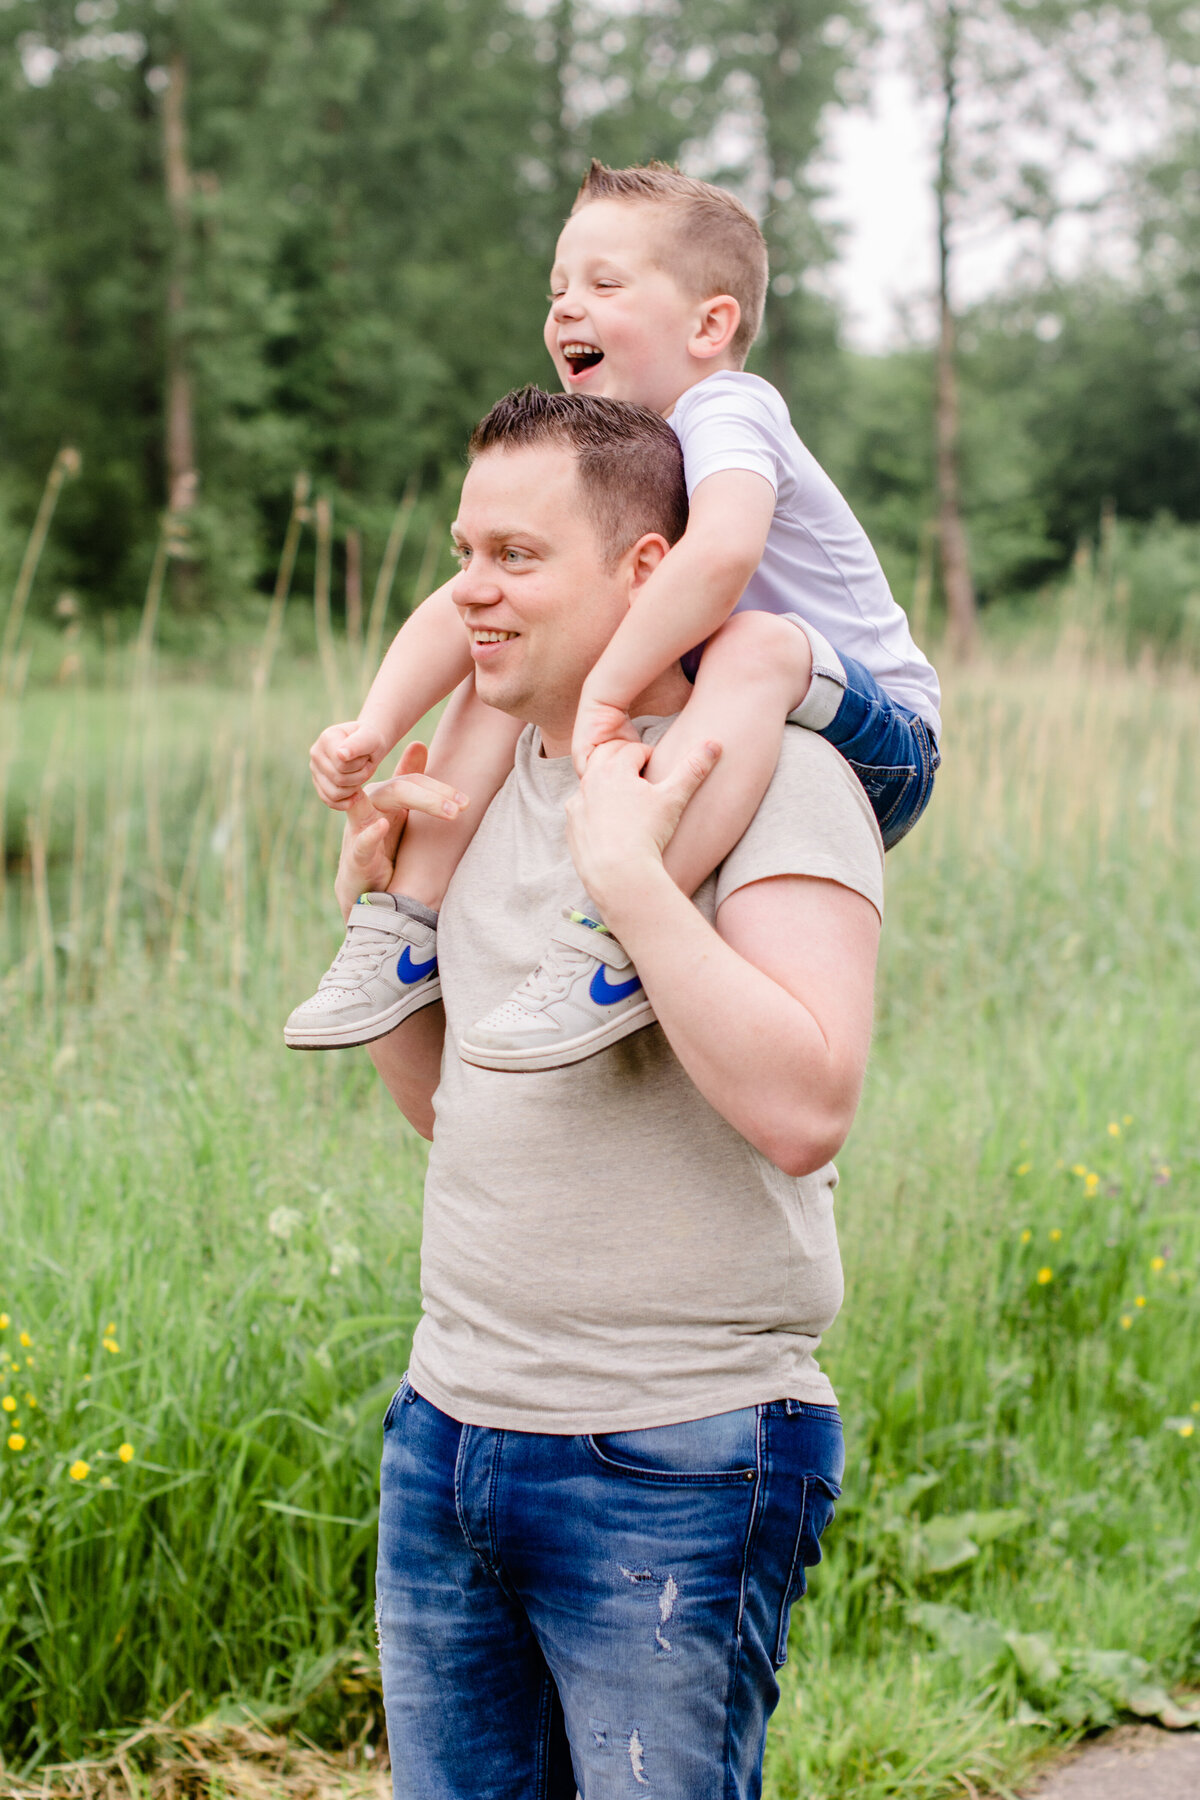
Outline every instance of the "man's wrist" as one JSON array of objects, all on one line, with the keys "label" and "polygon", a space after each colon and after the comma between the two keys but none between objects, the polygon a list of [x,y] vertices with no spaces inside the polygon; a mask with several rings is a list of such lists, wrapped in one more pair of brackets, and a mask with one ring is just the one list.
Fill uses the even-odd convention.
[{"label": "man's wrist", "polygon": [[637,935],[640,927],[651,920],[676,898],[683,898],[659,858],[648,858],[644,862],[614,868],[598,881],[593,877],[588,891],[609,928],[628,948],[627,939]]}]

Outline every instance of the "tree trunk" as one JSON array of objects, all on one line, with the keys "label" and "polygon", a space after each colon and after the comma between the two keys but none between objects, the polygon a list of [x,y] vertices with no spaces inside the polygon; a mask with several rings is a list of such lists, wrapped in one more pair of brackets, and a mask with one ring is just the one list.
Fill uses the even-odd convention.
[{"label": "tree trunk", "polygon": [[956,324],[951,301],[951,205],[954,182],[955,117],[958,99],[959,8],[955,0],[949,0],[943,17],[940,62],[943,116],[936,180],[939,281],[939,335],[936,370],[935,432],[940,563],[948,616],[948,647],[952,656],[964,661],[974,653],[977,637],[977,609],[961,506],[958,386],[956,360]]},{"label": "tree trunk", "polygon": [[177,550],[183,550],[185,533],[179,529],[196,500],[198,480],[195,458],[193,393],[188,359],[186,318],[191,241],[191,177],[187,160],[185,104],[186,67],[182,52],[173,51],[168,63],[168,81],[162,96],[162,126],[164,173],[171,227],[171,250],[166,302],[166,360],[165,445],[168,511],[173,515]]}]

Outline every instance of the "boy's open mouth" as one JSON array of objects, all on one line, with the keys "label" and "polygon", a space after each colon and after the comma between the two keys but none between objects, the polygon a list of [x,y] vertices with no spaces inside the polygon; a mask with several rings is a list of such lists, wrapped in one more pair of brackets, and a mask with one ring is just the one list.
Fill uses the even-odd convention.
[{"label": "boy's open mouth", "polygon": [[573,375],[578,376],[596,366],[603,360],[603,352],[594,346],[579,342],[563,344],[561,352]]}]

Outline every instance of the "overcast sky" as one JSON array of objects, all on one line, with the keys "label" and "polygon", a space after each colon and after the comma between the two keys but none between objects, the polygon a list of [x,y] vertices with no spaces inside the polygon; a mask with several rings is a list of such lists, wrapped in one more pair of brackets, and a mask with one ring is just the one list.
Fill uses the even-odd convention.
[{"label": "overcast sky", "polygon": [[[871,54],[869,105],[831,111],[826,159],[820,172],[830,195],[820,210],[842,227],[840,258],[829,277],[845,312],[847,340],[860,349],[883,350],[914,332],[926,338],[933,332],[932,298],[936,278],[932,178],[938,123],[936,102],[920,99],[907,63],[902,35],[908,7],[905,0],[877,0],[875,10],[883,29],[882,41]],[[1045,247],[1029,227],[1020,232],[993,219],[962,235],[957,301],[967,305],[998,289]],[[1076,155],[1065,171],[1065,186],[1072,197],[1094,199],[1113,189],[1112,165],[1153,143],[1165,121],[1149,95],[1144,106],[1113,108],[1105,122],[1103,155]],[[1117,269],[1128,264],[1129,250],[1115,218],[1089,214],[1066,218],[1056,226],[1048,251],[1055,269],[1068,276],[1090,262]],[[1019,137],[1014,138],[1014,155],[1023,149]]]}]

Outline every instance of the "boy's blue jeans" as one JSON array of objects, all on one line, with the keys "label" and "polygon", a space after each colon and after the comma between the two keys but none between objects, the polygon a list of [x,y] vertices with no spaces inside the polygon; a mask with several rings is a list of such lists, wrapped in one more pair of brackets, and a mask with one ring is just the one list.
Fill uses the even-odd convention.
[{"label": "boy's blue jeans", "polygon": [[419,1397],[405,1380],[387,1411],[382,1465],[377,1609],[395,1800],[617,1800],[751,1800],[759,1795],[767,1722],[779,1696],[775,1670],[786,1657],[789,1615],[839,1495],[844,1457],[837,1409],[785,1400],[667,1427],[598,1436],[557,1436],[462,1426]]},{"label": "boy's blue jeans", "polygon": [[788,615],[809,639],[813,654],[813,680],[802,706],[790,715],[791,721],[816,731],[834,745],[849,763],[865,789],[880,828],[885,850],[892,848],[914,826],[929,802],[940,757],[935,739],[923,719],[891,698],[864,665],[835,651],[819,632],[795,615]]}]

